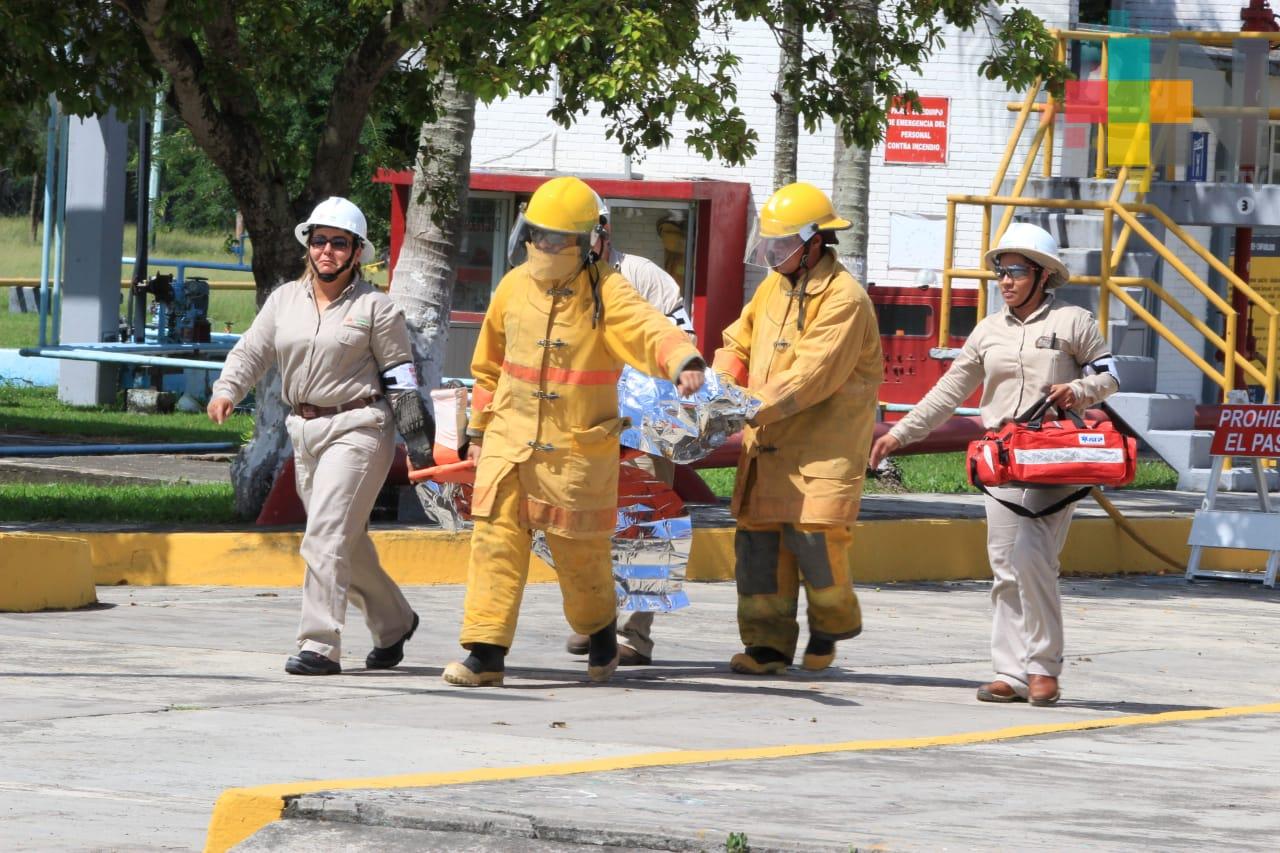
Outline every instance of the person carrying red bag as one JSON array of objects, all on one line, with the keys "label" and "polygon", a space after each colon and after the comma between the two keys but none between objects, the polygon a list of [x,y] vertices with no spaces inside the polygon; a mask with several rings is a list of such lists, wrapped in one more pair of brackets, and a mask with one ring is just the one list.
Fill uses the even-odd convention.
[{"label": "person carrying red bag", "polygon": [[[873,445],[869,463],[873,469],[889,454],[924,437],[950,417],[959,404],[982,384],[980,411],[987,431],[998,429],[1047,394],[1051,405],[1080,412],[1119,390],[1115,362],[1091,312],[1056,299],[1051,290],[1067,282],[1070,274],[1059,256],[1057,241],[1041,227],[1015,222],[984,259],[995,275],[1005,307],[979,321],[949,370],[914,409]],[[1059,558],[1070,524],[1073,504],[1039,518],[1024,518],[1000,503],[1005,501],[1035,512],[1052,506],[1074,491],[1073,486],[993,488],[984,499],[988,530],[987,547],[993,575],[992,663],[997,677],[977,690],[977,699],[988,702],[1029,702],[1043,707],[1059,701],[1064,642],[1060,594],[1058,586]]]}]

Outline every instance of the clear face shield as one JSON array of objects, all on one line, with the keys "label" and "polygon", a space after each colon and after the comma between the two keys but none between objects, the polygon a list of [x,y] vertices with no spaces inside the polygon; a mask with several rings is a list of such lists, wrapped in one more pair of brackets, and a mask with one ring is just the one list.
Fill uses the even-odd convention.
[{"label": "clear face shield", "polygon": [[811,238],[819,232],[816,224],[811,224],[803,227],[798,233],[776,237],[764,237],[757,233],[746,250],[745,263],[759,267],[773,269],[783,266],[800,252]]},{"label": "clear face shield", "polygon": [[579,265],[586,262],[591,245],[591,235],[578,232],[566,232],[543,228],[530,223],[525,217],[523,209],[518,216],[510,234],[508,242],[508,258],[512,266],[518,266],[530,259],[530,249],[546,255],[565,256],[570,255],[570,250],[576,250]]}]

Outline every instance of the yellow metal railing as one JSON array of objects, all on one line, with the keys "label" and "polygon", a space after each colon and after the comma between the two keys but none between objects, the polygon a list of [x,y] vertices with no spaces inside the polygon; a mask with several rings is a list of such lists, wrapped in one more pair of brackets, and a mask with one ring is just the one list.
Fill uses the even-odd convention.
[{"label": "yellow metal railing", "polygon": [[[1143,169],[1135,180],[1127,166],[1118,170],[1112,192],[1106,201],[1030,198],[1022,195],[1037,157],[1042,159],[1044,176],[1052,177],[1053,123],[1060,105],[1054,97],[1038,103],[1041,83],[1038,79],[1021,104],[1008,105],[1019,113],[987,195],[948,195],[938,347],[948,346],[952,283],[956,279],[987,282],[993,275],[985,269],[958,268],[955,264],[956,213],[960,205],[979,206],[982,213],[981,254],[984,258],[993,238],[998,241],[1019,208],[1100,211],[1103,233],[1100,276],[1071,276],[1070,283],[1100,287],[1098,319],[1103,335],[1107,336],[1111,296],[1118,300],[1222,389],[1224,399],[1233,388],[1237,370],[1263,387],[1268,403],[1276,400],[1277,345],[1280,334],[1280,312],[1161,210],[1143,201],[1151,183],[1153,169]],[[1224,335],[1217,332],[1151,278],[1115,275],[1134,234],[1188,282],[1224,319]],[[1100,71],[1105,80],[1109,58],[1108,41],[1114,38],[1192,39],[1202,44],[1228,44],[1236,39],[1257,36],[1280,42],[1280,34],[1214,33],[1128,34],[1065,31],[1058,33],[1058,57],[1064,58],[1068,40],[1101,41]],[[1266,354],[1260,367],[1238,350],[1236,312],[1230,301],[1232,291],[1245,295],[1256,315],[1267,318]],[[1133,286],[1145,288],[1205,339],[1217,353],[1222,365],[1220,369],[1204,358],[1125,290]],[[1225,298],[1212,289],[1138,219],[1139,214],[1153,218],[1226,281],[1230,293]],[[1031,114],[1040,113],[1040,121],[1010,195],[999,194]],[[1106,125],[1098,128],[1096,177],[1106,177]],[[987,288],[981,283],[978,289],[978,317],[986,316]],[[992,234],[992,208],[1004,207],[997,230]],[[1134,201],[1122,201],[1126,186],[1134,189]],[[1117,217],[1123,226],[1117,240],[1114,231]],[[1166,133],[1157,144],[1162,148],[1169,138]],[[1246,108],[1225,108],[1234,112],[1250,111]],[[1280,115],[1280,110],[1262,111]]]}]

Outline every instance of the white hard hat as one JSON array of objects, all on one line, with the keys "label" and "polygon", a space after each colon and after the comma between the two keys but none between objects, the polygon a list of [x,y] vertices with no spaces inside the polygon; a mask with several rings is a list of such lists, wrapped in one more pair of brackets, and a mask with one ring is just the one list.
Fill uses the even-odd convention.
[{"label": "white hard hat", "polygon": [[357,260],[361,263],[370,263],[376,259],[376,249],[367,237],[367,225],[366,218],[357,206],[347,199],[340,197],[329,197],[316,206],[307,220],[298,224],[295,228],[295,236],[300,243],[306,247],[311,230],[316,227],[332,227],[347,231],[357,236],[362,243],[362,250]]},{"label": "white hard hat", "polygon": [[1046,285],[1047,289],[1058,286],[1066,283],[1070,276],[1068,269],[1059,256],[1058,243],[1051,234],[1042,228],[1030,223],[1012,223],[995,246],[986,253],[985,262],[988,269],[993,268],[999,256],[1005,253],[1015,253],[1023,255],[1053,273]]}]

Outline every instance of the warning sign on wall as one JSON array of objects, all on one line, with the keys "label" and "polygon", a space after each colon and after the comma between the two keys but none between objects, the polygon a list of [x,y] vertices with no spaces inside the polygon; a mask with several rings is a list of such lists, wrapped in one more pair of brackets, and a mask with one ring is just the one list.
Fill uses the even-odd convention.
[{"label": "warning sign on wall", "polygon": [[884,163],[889,164],[947,164],[949,97],[920,97],[921,112],[914,112],[905,104],[896,105],[889,113],[885,139]]},{"label": "warning sign on wall", "polygon": [[[1251,243],[1251,256],[1249,285],[1272,306],[1280,307],[1280,233],[1258,229],[1253,235]],[[1255,309],[1251,313],[1251,333],[1255,340],[1255,345],[1264,358],[1267,344],[1268,326],[1267,317],[1262,311]],[[1227,259],[1227,266],[1234,267],[1234,254]]]}]

